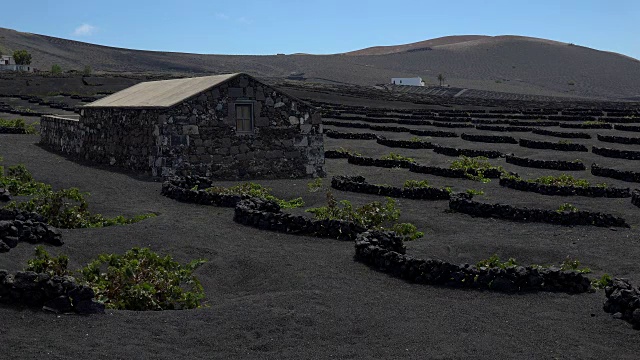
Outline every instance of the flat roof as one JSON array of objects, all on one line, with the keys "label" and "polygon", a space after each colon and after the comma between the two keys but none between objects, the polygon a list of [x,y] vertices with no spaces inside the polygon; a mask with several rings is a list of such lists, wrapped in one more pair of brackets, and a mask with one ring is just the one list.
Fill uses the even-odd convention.
[{"label": "flat roof", "polygon": [[242,73],[227,74],[189,78],[155,81],[143,82],[83,106],[87,108],[166,108],[171,107],[191,97],[225,82],[242,74]]}]

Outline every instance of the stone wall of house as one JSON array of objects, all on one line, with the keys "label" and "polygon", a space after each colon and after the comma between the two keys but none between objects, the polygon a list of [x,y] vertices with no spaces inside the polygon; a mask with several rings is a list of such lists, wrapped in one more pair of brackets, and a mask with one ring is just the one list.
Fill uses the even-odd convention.
[{"label": "stone wall of house", "polygon": [[[199,175],[217,179],[292,178],[324,176],[324,152],[321,117],[319,112],[308,106],[246,76],[239,76],[209,91],[203,93],[163,112],[159,119],[159,132],[161,175]],[[239,103],[249,103],[253,105],[254,130],[247,133],[236,133],[235,106]]]},{"label": "stone wall of house", "polygon": [[102,164],[107,164],[142,172],[149,172],[155,165],[157,156],[156,139],[154,132],[158,117],[158,110],[85,108],[79,121],[46,115],[41,118],[41,143],[63,153],[86,160]]},{"label": "stone wall of house", "polygon": [[[187,175],[197,175],[220,179],[294,178],[324,176],[324,152],[321,117],[320,112],[247,76],[242,75],[167,109],[145,109],[85,108],[79,121],[44,115],[41,120],[41,143],[65,154],[99,163],[112,165],[158,176]],[[253,104],[253,132],[236,133],[235,107],[239,103]]]},{"label": "stone wall of house", "polygon": [[83,131],[80,130],[81,126],[80,121],[49,115],[41,116],[40,127],[40,132],[41,138],[40,143],[59,152],[73,156],[80,156],[83,142]]}]

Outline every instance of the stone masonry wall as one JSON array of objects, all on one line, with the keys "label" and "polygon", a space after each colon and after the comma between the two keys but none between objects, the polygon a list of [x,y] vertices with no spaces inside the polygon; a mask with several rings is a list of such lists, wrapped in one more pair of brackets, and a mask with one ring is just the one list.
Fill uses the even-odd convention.
[{"label": "stone masonry wall", "polygon": [[[325,176],[321,113],[247,76],[242,75],[184,102],[164,112],[159,119],[160,132],[158,142],[162,144],[160,149],[161,175],[165,176],[190,174],[222,179],[265,178],[291,178]],[[249,133],[236,133],[235,104],[248,103],[253,105],[254,131]]]},{"label": "stone masonry wall", "polygon": [[40,123],[41,127],[40,131],[41,137],[40,143],[62,153],[74,156],[79,156],[83,142],[83,131],[80,130],[81,126],[80,121],[53,116],[46,115],[41,117]]},{"label": "stone masonry wall", "polygon": [[72,120],[46,115],[41,117],[41,143],[55,150],[71,156],[101,164],[107,164],[142,172],[150,172],[157,159],[156,140],[153,136],[154,126],[157,125],[158,110],[97,108],[90,109],[84,109],[80,121]]}]

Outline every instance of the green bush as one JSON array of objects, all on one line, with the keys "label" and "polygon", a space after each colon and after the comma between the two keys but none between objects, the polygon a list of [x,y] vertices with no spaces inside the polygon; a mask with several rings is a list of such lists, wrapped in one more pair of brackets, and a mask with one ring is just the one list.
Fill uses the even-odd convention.
[{"label": "green bush", "polygon": [[308,183],[307,184],[307,185],[309,192],[315,192],[319,191],[322,187],[323,186],[322,182],[322,178],[317,178],[312,181]]},{"label": "green bush", "polygon": [[577,207],[569,203],[562,203],[564,204],[560,205],[556,211],[556,212],[560,213],[565,212],[578,212],[579,210]]},{"label": "green bush", "polygon": [[33,124],[26,124],[23,119],[6,120],[0,118],[0,127],[20,128],[24,130],[26,134],[35,134],[36,132],[35,128]]},{"label": "green bush", "polygon": [[497,268],[505,269],[505,268],[518,265],[514,258],[509,258],[506,262],[501,262],[499,257],[497,254],[493,254],[490,258],[481,260],[476,264],[476,267]]},{"label": "green bush", "polygon": [[343,154],[351,155],[356,156],[361,156],[361,154],[357,152],[353,151],[343,147],[340,147],[334,151]]},{"label": "green bush", "polygon": [[54,74],[60,74],[62,73],[62,69],[60,65],[57,64],[53,64],[51,68],[51,73]]},{"label": "green bush", "polygon": [[592,271],[588,268],[580,268],[581,264],[579,260],[567,257],[560,266],[560,269],[564,271],[576,271],[582,273],[589,273]]},{"label": "green bush", "polygon": [[[479,261],[476,265],[476,267],[497,268],[505,269],[506,268],[519,265],[518,264],[515,258],[510,258],[504,262],[501,261],[497,254],[493,254],[490,258]],[[592,272],[588,267],[580,267],[581,264],[579,260],[567,258],[560,264],[560,270],[565,271],[575,271],[579,273],[586,274]],[[597,289],[605,287],[611,284],[612,280],[610,275],[605,274],[599,279],[595,279],[591,281],[591,286]],[[535,265],[530,265],[531,268],[542,269],[546,269],[550,266]]]},{"label": "green bush", "polygon": [[126,218],[122,216],[118,216],[114,218],[108,218],[104,217],[100,214],[91,214],[88,209],[88,204],[85,198],[86,193],[82,193],[76,188],[70,188],[57,191],[47,191],[39,193],[27,201],[21,202],[13,201],[6,206],[7,208],[18,209],[37,213],[47,218],[49,224],[55,227],[64,229],[87,228],[103,227],[107,226],[131,224],[149,218],[157,216],[151,213],[137,216],[132,218]]},{"label": "green bush", "polygon": [[71,275],[68,269],[68,264],[69,258],[65,255],[61,255],[57,257],[51,257],[44,248],[43,246],[37,246],[35,249],[36,258],[28,260],[28,265],[26,269],[28,271],[32,271],[38,273],[45,273],[51,276],[62,276]]},{"label": "green bush", "polygon": [[613,281],[612,277],[610,275],[605,273],[598,279],[593,279],[591,282],[592,287],[596,289],[601,289],[612,285]]},{"label": "green bush", "polygon": [[480,196],[485,194],[485,192],[481,190],[472,189],[468,189],[467,188],[466,193],[472,196]]},{"label": "green bush", "polygon": [[14,201],[7,204],[6,208],[23,210],[37,213],[47,218],[50,225],[60,228],[87,228],[131,224],[157,215],[151,213],[128,218],[117,216],[113,218],[106,218],[99,214],[91,214],[88,210],[88,204],[85,198],[88,193],[82,193],[76,188],[64,189],[57,191],[53,191],[50,185],[36,181],[23,164],[8,167],[6,176],[0,166],[0,187],[8,189],[12,194],[20,196],[33,196],[28,200],[20,202]]},{"label": "green bush", "polygon": [[406,189],[426,188],[430,188],[431,186],[428,182],[427,180],[420,180],[422,181],[414,180],[406,180],[403,186]]},{"label": "green bush", "polygon": [[129,310],[155,310],[188,309],[201,307],[205,296],[203,288],[199,281],[193,274],[196,269],[207,261],[202,259],[195,260],[185,265],[181,265],[169,256],[162,257],[147,248],[133,248],[123,255],[111,254],[103,254],[80,270],[84,281],[95,291],[97,300],[103,302],[107,308]]},{"label": "green bush", "polygon": [[4,170],[0,167],[0,187],[4,188],[10,191],[12,194],[20,196],[27,196],[51,191],[51,186],[40,182],[35,181],[31,174],[24,165],[20,164],[18,165],[7,167],[7,175],[4,174]]},{"label": "green bush", "polygon": [[423,236],[425,234],[418,231],[414,225],[407,223],[397,223],[400,216],[400,211],[397,207],[394,199],[387,197],[387,201],[385,204],[375,201],[356,208],[347,200],[337,201],[331,192],[327,192],[327,206],[307,209],[306,212],[312,213],[316,219],[323,220],[327,219],[347,221],[352,222],[368,229],[377,230],[388,230],[397,231],[403,235],[407,236],[412,240]]},{"label": "green bush", "polygon": [[424,232],[418,231],[417,227],[410,223],[396,223],[389,229],[401,235],[406,236],[411,240],[415,240],[424,236]]},{"label": "green bush", "polygon": [[13,56],[15,63],[19,65],[30,65],[32,60],[32,55],[25,50],[18,50],[14,51]]},{"label": "green bush", "polygon": [[246,182],[241,184],[227,188],[223,187],[214,186],[205,190],[208,192],[223,195],[246,195],[251,197],[255,197],[278,203],[280,207],[284,209],[291,208],[295,208],[303,206],[304,202],[301,197],[290,200],[279,199],[271,194],[271,189],[255,183],[250,182]]},{"label": "green bush", "polygon": [[546,185],[563,186],[586,187],[590,186],[588,180],[582,179],[577,179],[570,175],[566,174],[562,174],[558,176],[545,176],[535,179],[533,182]]},{"label": "green bush", "polygon": [[[133,248],[123,255],[109,254],[103,254],[83,268],[78,271],[76,277],[79,283],[91,287],[96,295],[96,300],[104,303],[106,307],[114,309],[131,310],[155,310],[188,309],[201,307],[204,296],[204,291],[198,279],[192,273],[207,260],[197,259],[183,266],[168,256],[162,257],[147,248]],[[73,272],[68,270],[68,258],[65,254],[57,257],[51,257],[41,245],[35,248],[36,257],[28,261],[27,271],[49,274],[51,276],[74,276]]]},{"label": "green bush", "polygon": [[412,162],[416,161],[413,158],[407,157],[401,155],[396,153],[390,152],[389,154],[382,157],[381,156],[381,160],[388,160],[405,161]]},{"label": "green bush", "polygon": [[[433,188],[428,182],[427,180],[420,180],[422,181],[414,180],[406,180],[403,186],[405,190],[406,189],[410,189],[429,188]],[[449,192],[447,193],[452,193],[453,191],[451,187],[444,187],[440,189]]]},{"label": "green bush", "polygon": [[485,171],[492,170],[498,170],[503,173],[506,173],[502,167],[498,166],[499,167],[494,166],[490,163],[486,157],[472,157],[462,156],[457,160],[453,161],[451,165],[450,164],[450,169],[457,170],[465,170],[465,176],[470,179],[475,181],[479,181],[485,183],[490,182],[490,180],[484,176]]},{"label": "green bush", "polygon": [[607,188],[609,185],[605,183],[600,183],[593,185],[586,179],[579,179],[575,178],[571,175],[566,174],[562,174],[557,176],[543,176],[535,179],[529,180],[522,179],[516,176],[508,174],[504,174],[503,177],[511,179],[530,182],[544,185],[561,186],[569,186],[585,188],[592,186]]}]

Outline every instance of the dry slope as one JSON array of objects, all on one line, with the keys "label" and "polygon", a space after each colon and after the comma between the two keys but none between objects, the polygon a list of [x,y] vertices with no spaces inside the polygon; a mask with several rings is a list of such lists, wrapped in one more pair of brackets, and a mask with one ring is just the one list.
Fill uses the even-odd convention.
[{"label": "dry slope", "polygon": [[[327,81],[369,85],[388,82],[391,77],[404,76],[422,76],[428,84],[435,84],[437,74],[444,73],[448,83],[457,87],[541,95],[571,95],[615,99],[636,99],[640,97],[640,61],[622,55],[554,41],[514,36],[480,37],[453,37],[430,40],[418,44],[431,44],[432,50],[395,52],[383,55],[356,55],[360,53],[372,54],[391,51],[385,48],[349,53],[352,55],[283,55],[253,56],[192,54],[134,50],[102,46],[0,28],[0,46],[6,51],[24,48],[33,54],[35,68],[48,69],[53,64],[59,64],[65,69],[83,69],[86,64],[98,71],[137,72],[224,73],[244,71],[260,77],[285,77],[292,73],[304,73],[306,78],[313,81]],[[391,48],[396,50],[416,48],[409,45]]]}]

